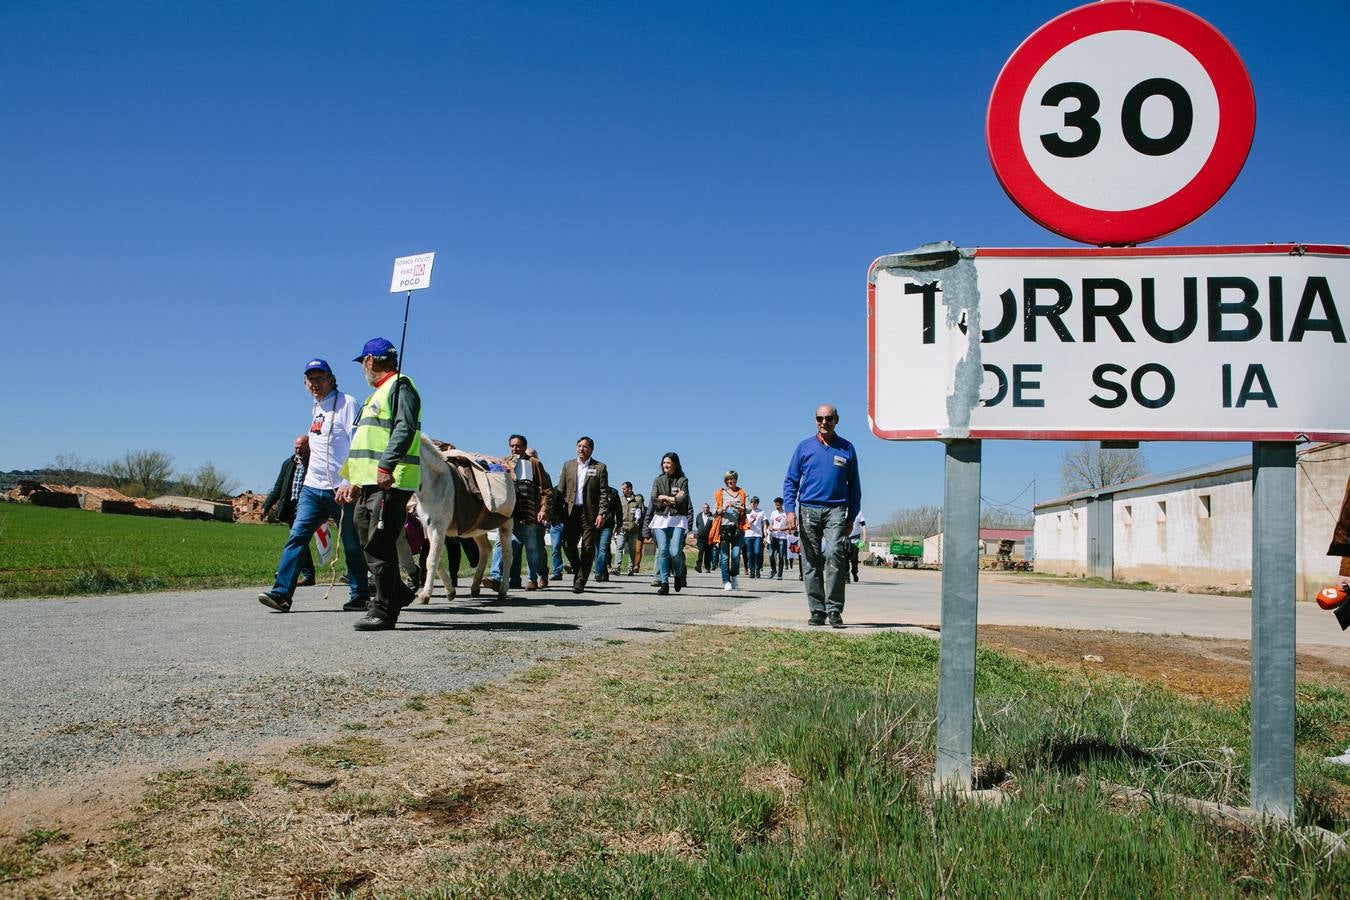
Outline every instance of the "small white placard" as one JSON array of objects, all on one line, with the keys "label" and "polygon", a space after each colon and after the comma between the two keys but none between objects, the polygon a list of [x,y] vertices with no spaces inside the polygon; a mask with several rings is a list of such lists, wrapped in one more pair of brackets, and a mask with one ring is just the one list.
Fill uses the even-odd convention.
[{"label": "small white placard", "polygon": [[430,284],[435,252],[429,252],[395,259],[394,264],[390,292],[396,293],[427,288]]}]

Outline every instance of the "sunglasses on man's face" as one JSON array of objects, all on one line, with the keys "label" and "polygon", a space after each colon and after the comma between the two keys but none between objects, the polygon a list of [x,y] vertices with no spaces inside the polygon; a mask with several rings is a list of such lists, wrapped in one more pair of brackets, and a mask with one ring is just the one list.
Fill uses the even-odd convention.
[{"label": "sunglasses on man's face", "polygon": [[833,420],[835,416],[822,416],[816,415],[815,419],[818,423],[822,423]]}]

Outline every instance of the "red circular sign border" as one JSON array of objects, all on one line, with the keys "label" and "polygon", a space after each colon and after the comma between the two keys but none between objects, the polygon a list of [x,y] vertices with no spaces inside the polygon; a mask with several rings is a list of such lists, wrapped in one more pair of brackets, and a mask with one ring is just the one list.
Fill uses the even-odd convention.
[{"label": "red circular sign border", "polygon": [[[989,103],[986,121],[987,147],[996,176],[1014,203],[1039,224],[1070,239],[1098,245],[1121,245],[1153,240],[1185,226],[1211,208],[1232,184],[1245,163],[1255,130],[1255,99],[1249,75],[1233,46],[1210,23],[1179,7],[1151,0],[1107,0],[1070,10],[1040,27],[1015,50],[998,76]],[[1220,108],[1219,127],[1213,150],[1194,178],[1171,196],[1148,206],[1132,210],[1102,211],[1079,205],[1052,192],[1034,172],[1022,148],[1019,121],[1022,99],[1033,77],[1051,56],[1071,43],[1091,35],[1114,30],[1144,31],[1175,42],[1193,55],[1212,79]]]}]

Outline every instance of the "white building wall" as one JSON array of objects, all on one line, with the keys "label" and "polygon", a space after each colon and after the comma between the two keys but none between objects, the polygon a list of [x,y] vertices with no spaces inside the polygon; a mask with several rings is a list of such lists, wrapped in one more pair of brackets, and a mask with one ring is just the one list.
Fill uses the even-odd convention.
[{"label": "white building wall", "polygon": [[923,547],[922,564],[927,565],[940,566],[942,563],[942,545],[943,535],[939,533],[924,538],[923,543]]},{"label": "white building wall", "polygon": [[1067,503],[1038,511],[1034,523],[1035,569],[1039,572],[1083,576],[1086,572],[1087,537],[1086,532],[1086,500],[1074,500]]},{"label": "white building wall", "polygon": [[[1115,579],[1173,585],[1250,590],[1252,562],[1252,471],[1248,466],[1182,481],[1117,492],[1113,504],[1113,570]],[[1307,600],[1337,577],[1340,559],[1326,555],[1350,474],[1350,444],[1323,444],[1303,450],[1298,456],[1296,507],[1298,542],[1296,550],[1296,599]],[[1038,508],[1035,521],[1036,570],[1080,576],[1086,574],[1086,499]]]},{"label": "white building wall", "polygon": [[1297,499],[1299,514],[1299,526],[1297,559],[1299,600],[1311,600],[1321,588],[1337,582],[1340,558],[1326,556],[1350,476],[1350,444],[1324,444],[1299,455]]},{"label": "white building wall", "polygon": [[1242,590],[1250,587],[1251,559],[1251,469],[1241,469],[1184,482],[1116,493],[1113,508],[1113,566],[1115,580],[1137,581]]}]

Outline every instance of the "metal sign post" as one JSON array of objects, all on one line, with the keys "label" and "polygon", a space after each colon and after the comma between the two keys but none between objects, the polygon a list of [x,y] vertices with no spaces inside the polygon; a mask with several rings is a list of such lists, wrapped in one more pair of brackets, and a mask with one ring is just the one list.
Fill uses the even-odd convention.
[{"label": "metal sign post", "polygon": [[1295,444],[1288,442],[1253,442],[1253,551],[1251,665],[1251,770],[1250,801],[1253,809],[1291,821],[1294,816],[1295,653],[1296,619],[1294,608],[1296,527],[1295,522],[1296,458]]},{"label": "metal sign post", "polygon": [[936,744],[937,748],[935,780],[936,786],[964,791],[971,786],[978,595],[980,489],[982,443],[977,440],[956,440],[946,443],[942,557],[940,671]]}]

